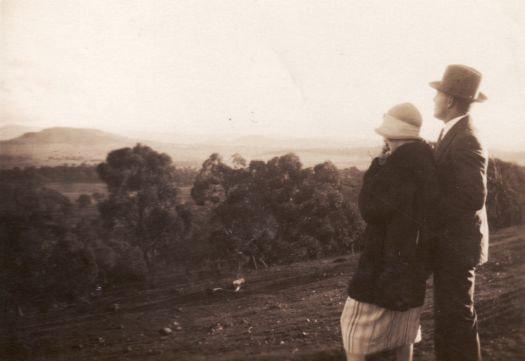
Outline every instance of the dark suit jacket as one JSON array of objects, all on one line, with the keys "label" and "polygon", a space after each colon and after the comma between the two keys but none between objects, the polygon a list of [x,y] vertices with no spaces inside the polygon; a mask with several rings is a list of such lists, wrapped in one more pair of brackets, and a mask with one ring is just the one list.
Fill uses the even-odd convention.
[{"label": "dark suit jacket", "polygon": [[487,262],[488,252],[488,224],[485,204],[487,193],[487,177],[488,155],[481,143],[473,127],[469,116],[466,116],[450,129],[435,149],[436,169],[440,191],[440,195],[437,208],[437,220],[439,236],[435,245],[436,257],[441,258],[444,263],[448,261],[471,267]]}]

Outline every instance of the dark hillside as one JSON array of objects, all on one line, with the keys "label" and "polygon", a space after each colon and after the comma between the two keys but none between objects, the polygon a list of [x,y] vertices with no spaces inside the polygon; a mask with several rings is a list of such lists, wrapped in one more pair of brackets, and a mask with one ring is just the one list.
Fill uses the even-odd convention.
[{"label": "dark hillside", "polygon": [[[339,331],[339,319],[345,297],[346,284],[356,265],[356,256],[299,263],[244,274],[247,283],[237,293],[230,286],[235,274],[202,278],[195,276],[182,283],[181,276],[167,276],[153,288],[126,287],[102,291],[94,303],[67,307],[60,306],[44,315],[26,315],[19,328],[19,335],[26,344],[25,360],[160,360],[211,360],[215,361],[238,360],[308,360],[312,361],[343,360]],[[522,317],[525,303],[525,227],[513,227],[492,234],[491,261],[480,269],[477,296],[484,361],[519,361],[525,351],[525,330]],[[431,289],[430,285],[423,317],[423,342],[417,345],[415,360],[434,361],[432,349]],[[170,327],[173,333],[165,336],[158,333],[164,327]],[[212,292],[212,287],[222,287],[224,291]],[[387,360],[387,355],[375,359]]]}]

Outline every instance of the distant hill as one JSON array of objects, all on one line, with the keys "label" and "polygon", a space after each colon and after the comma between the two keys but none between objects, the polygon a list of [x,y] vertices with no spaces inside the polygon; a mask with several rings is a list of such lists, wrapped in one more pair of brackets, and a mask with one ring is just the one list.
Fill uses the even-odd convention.
[{"label": "distant hill", "polygon": [[0,168],[24,167],[29,166],[53,166],[67,164],[96,164],[102,162],[111,150],[133,146],[138,143],[147,145],[158,151],[169,154],[177,166],[191,166],[198,167],[211,153],[216,152],[229,156],[238,150],[228,147],[224,147],[206,144],[192,144],[188,145],[164,143],[155,141],[125,137],[96,129],[91,129],[60,127],[54,127],[35,132],[29,132],[12,139],[0,141]]},{"label": "distant hill", "polygon": [[39,129],[40,128],[17,125],[6,125],[1,127],[0,128],[0,141],[2,140],[6,140],[15,138],[20,136],[24,134],[24,133],[38,131]]},{"label": "distant hill", "polygon": [[231,144],[236,144],[240,145],[253,146],[265,148],[280,148],[309,149],[345,148],[353,148],[370,147],[370,141],[356,138],[330,137],[273,137],[252,135],[254,136],[248,136],[236,137],[231,140]]},{"label": "distant hill", "polygon": [[259,136],[231,137],[226,136],[222,138],[218,136],[190,144],[178,144],[125,137],[95,129],[90,129],[59,127],[54,127],[35,132],[28,132],[13,139],[0,141],[0,166],[4,168],[47,165],[51,166],[65,164],[78,164],[82,163],[95,164],[104,160],[108,152],[115,149],[132,146],[139,142],[171,156],[175,164],[179,166],[192,166],[199,167],[206,158],[213,153],[220,153],[227,162],[234,153],[239,153],[249,161],[255,159],[267,160],[273,157],[290,152],[295,152],[306,167],[329,160],[341,167],[357,166],[366,167],[370,160],[370,153],[376,153],[377,149],[362,148],[354,149],[344,142],[331,139],[313,138],[275,138]]},{"label": "distant hill", "polygon": [[[219,136],[197,139],[186,139],[182,136],[170,138],[186,143],[173,143],[127,137],[95,129],[55,127],[37,131],[27,132],[12,139],[0,141],[0,167],[5,168],[46,165],[51,166],[66,164],[96,164],[104,160],[108,152],[115,149],[132,146],[138,143],[147,145],[158,151],[169,154],[177,166],[189,166],[198,167],[213,153],[220,153],[227,163],[234,153],[238,153],[247,160],[267,160],[273,157],[292,152],[299,156],[304,166],[308,167],[326,161],[330,161],[340,168],[357,167],[365,170],[372,158],[379,153],[380,147],[374,144],[370,144],[358,139],[354,140],[333,138],[296,138],[256,136]],[[524,165],[525,154],[517,152],[502,152],[492,151],[491,156]]]},{"label": "distant hill", "polygon": [[3,169],[15,166],[42,165],[76,164],[83,163],[97,163],[103,160],[109,150],[134,145],[138,141],[94,129],[87,129],[58,127],[49,128],[36,132],[29,132],[13,139],[0,141],[0,163]]},{"label": "distant hill", "polygon": [[16,138],[2,142],[2,145],[26,145],[36,146],[52,144],[77,145],[91,145],[89,146],[113,143],[117,143],[129,141],[129,139],[110,133],[95,129],[70,128],[64,127],[55,127],[53,128],[49,128],[36,132],[28,132]]}]

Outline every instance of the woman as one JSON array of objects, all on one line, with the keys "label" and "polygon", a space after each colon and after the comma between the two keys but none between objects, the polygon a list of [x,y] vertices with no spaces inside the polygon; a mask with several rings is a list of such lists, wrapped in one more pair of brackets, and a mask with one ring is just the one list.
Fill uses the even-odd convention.
[{"label": "woman", "polygon": [[430,207],[436,196],[433,153],[431,147],[418,136],[422,122],[420,112],[410,103],[395,106],[385,114],[382,125],[375,130],[385,139],[385,148],[382,155],[374,159],[364,176],[363,186],[359,195],[359,209],[367,225],[364,235],[365,246],[356,271],[348,288],[348,298],[341,317],[341,327],[344,346],[348,361],[366,360],[364,356],[386,350],[396,350],[397,361],[412,361],[413,344],[421,339],[419,321],[425,293],[426,281],[429,275],[427,268],[427,240],[430,233]]}]

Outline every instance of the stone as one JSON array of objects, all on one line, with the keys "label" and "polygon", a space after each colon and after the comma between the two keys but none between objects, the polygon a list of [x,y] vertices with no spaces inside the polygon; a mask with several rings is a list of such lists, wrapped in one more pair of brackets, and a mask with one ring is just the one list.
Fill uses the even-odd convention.
[{"label": "stone", "polygon": [[172,329],[168,327],[165,327],[158,331],[162,335],[169,335],[173,333]]}]

